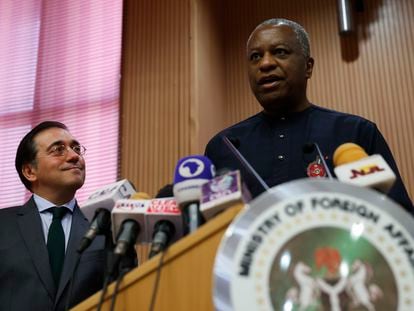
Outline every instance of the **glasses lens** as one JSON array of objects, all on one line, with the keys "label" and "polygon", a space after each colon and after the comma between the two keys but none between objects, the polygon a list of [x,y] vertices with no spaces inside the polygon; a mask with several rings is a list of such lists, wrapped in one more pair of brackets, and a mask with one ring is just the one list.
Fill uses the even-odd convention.
[{"label": "glasses lens", "polygon": [[64,145],[59,145],[55,146],[52,150],[52,154],[57,155],[55,156],[60,156],[64,154],[66,150],[66,146]]},{"label": "glasses lens", "polygon": [[81,147],[78,145],[73,146],[71,147],[74,152],[80,155],[81,153]]}]

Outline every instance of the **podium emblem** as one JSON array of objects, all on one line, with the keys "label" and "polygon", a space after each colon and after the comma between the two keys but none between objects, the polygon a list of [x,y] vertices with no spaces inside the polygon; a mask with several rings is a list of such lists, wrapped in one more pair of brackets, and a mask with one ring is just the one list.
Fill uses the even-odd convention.
[{"label": "podium emblem", "polygon": [[414,219],[398,205],[376,191],[328,180],[311,180],[307,179],[290,182],[273,188],[250,203],[250,207],[236,218],[225,234],[217,254],[214,270],[215,275],[214,302],[217,310],[388,310],[414,310]]}]

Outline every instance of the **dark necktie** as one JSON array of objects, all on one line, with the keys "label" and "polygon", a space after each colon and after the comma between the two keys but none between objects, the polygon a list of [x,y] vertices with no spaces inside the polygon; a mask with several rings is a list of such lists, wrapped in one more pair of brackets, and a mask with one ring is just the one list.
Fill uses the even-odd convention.
[{"label": "dark necktie", "polygon": [[67,207],[53,207],[48,210],[53,214],[53,219],[49,229],[47,243],[47,247],[49,255],[49,260],[53,277],[55,281],[56,286],[58,285],[63,266],[65,255],[65,236],[61,222],[63,217],[67,211]]}]

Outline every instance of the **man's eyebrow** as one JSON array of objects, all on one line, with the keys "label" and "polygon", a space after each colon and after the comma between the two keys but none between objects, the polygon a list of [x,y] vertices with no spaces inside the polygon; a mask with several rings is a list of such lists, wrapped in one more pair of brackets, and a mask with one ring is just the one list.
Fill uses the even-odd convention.
[{"label": "man's eyebrow", "polygon": [[250,51],[258,50],[261,48],[257,46],[248,46],[247,49],[250,53]]},{"label": "man's eyebrow", "polygon": [[[46,151],[48,151],[54,146],[59,145],[63,145],[61,144],[65,145],[65,142],[63,140],[59,140],[57,141],[56,141],[52,143],[47,147]],[[76,140],[74,139],[70,141],[69,145],[71,146],[76,145],[80,145],[80,143]]]}]

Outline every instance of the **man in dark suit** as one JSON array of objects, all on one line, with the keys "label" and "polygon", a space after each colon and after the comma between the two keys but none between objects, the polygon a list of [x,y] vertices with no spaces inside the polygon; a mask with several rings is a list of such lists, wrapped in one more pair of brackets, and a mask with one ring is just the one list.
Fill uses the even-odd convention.
[{"label": "man in dark suit", "polygon": [[[41,311],[54,310],[64,310],[69,293],[69,282],[79,256],[76,251],[84,234],[89,227],[89,223],[80,210],[74,197],[77,190],[83,185],[85,177],[85,161],[83,157],[85,149],[71,134],[63,123],[48,121],[39,124],[22,139],[17,150],[16,159],[16,169],[23,183],[34,195],[23,205],[0,210],[0,310],[14,311],[29,310]],[[102,288],[104,272],[104,239],[99,236],[81,256],[74,281],[69,306],[75,305]]]}]

